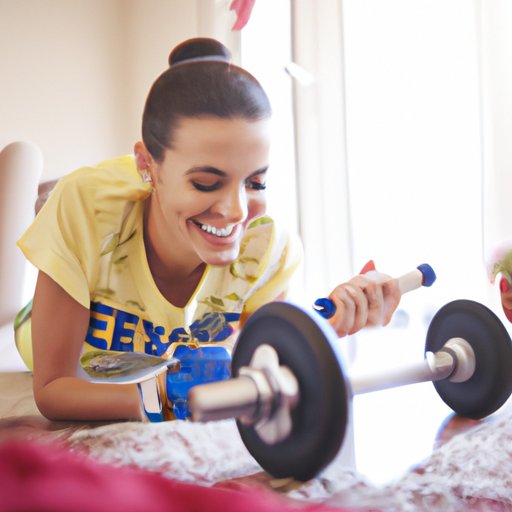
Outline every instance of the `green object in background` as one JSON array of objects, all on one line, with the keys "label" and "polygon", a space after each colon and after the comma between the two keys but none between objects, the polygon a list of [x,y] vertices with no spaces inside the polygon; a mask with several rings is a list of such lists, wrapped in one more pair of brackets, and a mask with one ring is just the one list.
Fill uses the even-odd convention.
[{"label": "green object in background", "polygon": [[498,275],[500,274],[512,285],[512,240],[507,240],[494,247],[492,251],[488,256],[486,260],[487,273],[491,283],[494,283]]}]

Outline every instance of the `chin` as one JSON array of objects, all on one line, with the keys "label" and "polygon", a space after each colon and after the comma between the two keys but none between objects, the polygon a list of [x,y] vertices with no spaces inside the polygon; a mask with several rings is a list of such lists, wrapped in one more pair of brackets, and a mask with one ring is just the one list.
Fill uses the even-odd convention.
[{"label": "chin", "polygon": [[218,257],[213,257],[211,258],[205,259],[205,263],[212,266],[227,266],[232,264],[236,259],[236,257],[226,257],[222,258]]},{"label": "chin", "polygon": [[207,264],[213,266],[226,266],[232,264],[237,258],[239,254],[239,246],[236,249],[214,253],[204,254],[201,256],[203,261]]}]

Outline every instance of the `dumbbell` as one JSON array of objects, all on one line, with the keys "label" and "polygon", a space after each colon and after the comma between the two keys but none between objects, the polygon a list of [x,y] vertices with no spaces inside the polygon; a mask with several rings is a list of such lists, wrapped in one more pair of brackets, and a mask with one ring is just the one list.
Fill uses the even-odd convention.
[{"label": "dumbbell", "polygon": [[[413,270],[397,278],[399,291],[402,295],[406,293],[414,290],[422,286],[429,287],[436,281],[436,275],[432,267],[428,264],[421,264]],[[312,307],[322,316],[327,319],[331,318],[335,314],[336,308],[334,302],[327,298],[318,298]],[[371,280],[382,281],[384,275],[374,270],[364,273],[365,277]]]},{"label": "dumbbell", "polygon": [[302,482],[313,478],[333,460],[342,445],[347,427],[349,406],[353,394],[432,380],[441,399],[457,414],[474,419],[482,418],[494,412],[506,402],[512,392],[512,342],[504,326],[495,314],[484,305],[470,300],[456,300],[445,305],[434,316],[427,330],[424,359],[407,367],[361,377],[349,377],[338,347],[340,341],[328,323],[317,314],[286,302],[269,303],[256,311],[248,320],[240,334],[233,355],[231,380],[192,387],[189,398],[193,421],[203,421],[236,418],[238,430],[247,449],[264,470],[277,478],[291,477]]}]

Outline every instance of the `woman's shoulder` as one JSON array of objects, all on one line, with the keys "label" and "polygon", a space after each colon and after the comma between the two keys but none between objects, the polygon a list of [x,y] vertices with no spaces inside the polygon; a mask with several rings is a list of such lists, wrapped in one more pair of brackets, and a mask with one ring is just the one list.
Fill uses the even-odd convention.
[{"label": "woman's shoulder", "polygon": [[82,167],[61,178],[50,194],[46,203],[38,214],[39,222],[47,221],[54,222],[55,218],[63,219],[66,225],[74,225],[76,232],[80,233],[87,227],[94,232],[99,239],[119,229],[121,225],[125,226],[127,214],[135,222],[139,209],[127,208],[128,205],[143,201],[151,192],[151,187],[142,181],[137,171],[133,156],[125,156],[101,162],[95,166]]},{"label": "woman's shoulder", "polygon": [[60,179],[58,183],[59,187],[67,190],[76,189],[85,194],[93,194],[99,198],[104,197],[122,197],[135,200],[146,197],[150,192],[150,186],[142,181],[137,171],[134,158],[131,154],[99,162],[97,165],[81,167]]}]

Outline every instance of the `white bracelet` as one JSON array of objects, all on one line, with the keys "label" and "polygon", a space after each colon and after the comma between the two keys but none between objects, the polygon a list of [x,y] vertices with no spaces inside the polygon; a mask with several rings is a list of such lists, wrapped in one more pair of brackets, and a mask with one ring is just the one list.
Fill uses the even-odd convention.
[{"label": "white bracelet", "polygon": [[164,421],[162,406],[157,379],[156,377],[136,384],[139,390],[141,405],[149,422],[160,422]]}]

